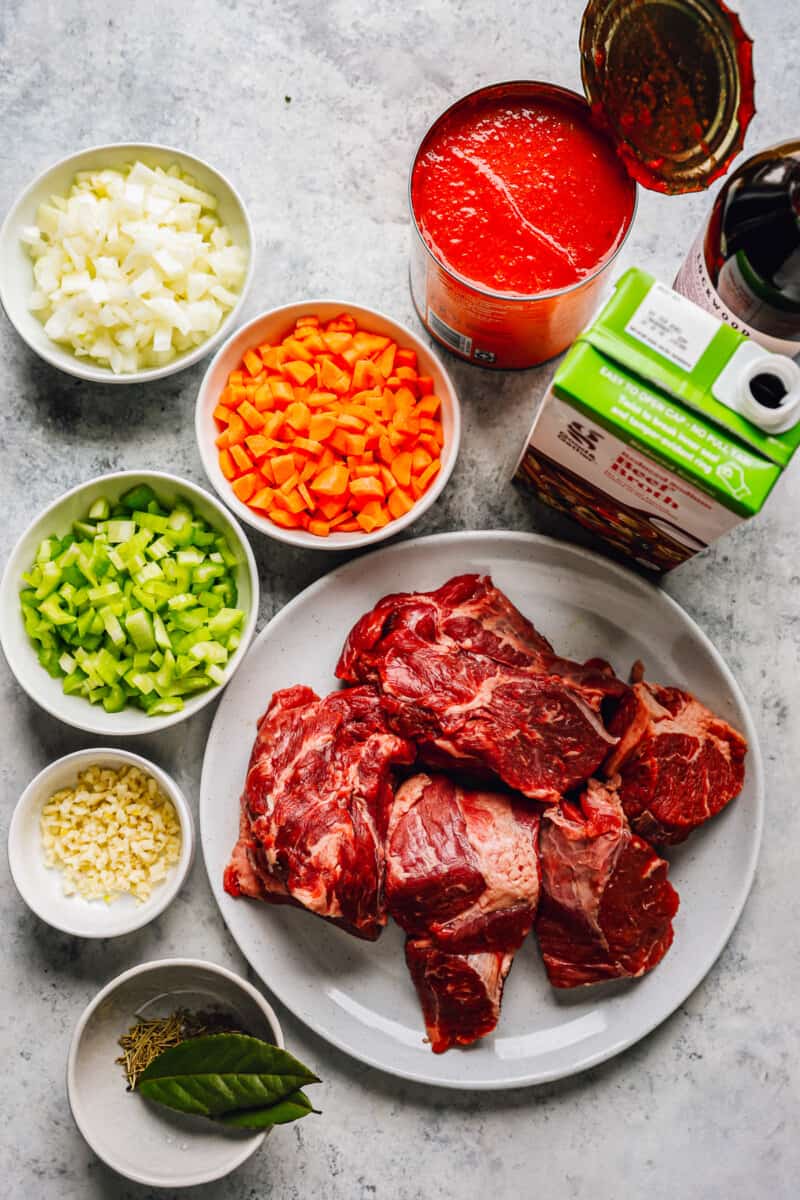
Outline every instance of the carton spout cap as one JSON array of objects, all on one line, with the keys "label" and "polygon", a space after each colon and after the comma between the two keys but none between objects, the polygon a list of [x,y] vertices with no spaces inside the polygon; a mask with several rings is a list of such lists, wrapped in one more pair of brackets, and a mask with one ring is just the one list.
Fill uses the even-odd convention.
[{"label": "carton spout cap", "polygon": [[737,399],[740,411],[755,425],[770,434],[785,432],[800,421],[800,367],[790,358],[765,352],[749,356],[740,373]]}]

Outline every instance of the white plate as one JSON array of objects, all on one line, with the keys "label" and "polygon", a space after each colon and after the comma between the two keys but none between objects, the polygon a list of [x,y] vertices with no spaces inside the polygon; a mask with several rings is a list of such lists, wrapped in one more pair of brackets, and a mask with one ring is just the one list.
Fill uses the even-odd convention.
[{"label": "white plate", "polygon": [[[755,729],[738,686],[716,650],[689,617],[662,591],[592,553],[534,535],[504,532],[445,534],[402,543],[352,561],[313,584],[283,609],[259,635],[223,697],[207,745],[201,784],[200,817],[202,844],[212,888],[228,927],[252,966],[289,1009],[323,1037],[360,1060],[401,1077],[452,1088],[493,1089],[545,1082],[585,1069],[627,1048],[670,1015],[706,975],[732,932],[750,889],[760,841],[763,805],[762,771]],[[423,1042],[425,1027],[404,962],[400,929],[391,925],[377,944],[364,943],[302,912],[229,897],[222,889],[223,870],[237,837],[240,795],[258,719],[275,689],[302,682],[324,694],[335,686],[333,671],[344,637],[356,619],[386,593],[402,590],[429,590],[462,571],[488,573],[563,655],[579,660],[602,655],[624,676],[637,657],[645,661],[649,679],[687,688],[745,733],[750,746],[744,792],[727,810],[672,853],[670,877],[681,897],[673,947],[660,966],[641,980],[607,984],[560,995],[549,988],[533,937],[519,950],[507,983],[497,1032],[472,1048],[435,1056]]]}]

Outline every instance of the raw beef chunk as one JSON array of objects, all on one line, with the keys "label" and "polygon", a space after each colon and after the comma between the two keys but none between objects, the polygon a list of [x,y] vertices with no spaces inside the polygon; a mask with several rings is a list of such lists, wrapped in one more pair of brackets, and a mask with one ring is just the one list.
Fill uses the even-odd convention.
[{"label": "raw beef chunk", "polygon": [[620,798],[633,830],[658,843],[671,844],[682,842],[692,830],[716,814],[741,791],[744,780],[744,761],[748,744],[738,732],[685,691],[643,682],[636,684],[612,718],[611,729],[621,737],[605,768],[606,775],[621,774]]},{"label": "raw beef chunk", "polygon": [[443,952],[428,938],[408,938],[406,945],[406,961],[418,994],[432,1051],[439,1054],[457,1045],[468,1045],[492,1032],[498,1021],[504,982],[513,958],[512,953],[487,952],[468,955]]},{"label": "raw beef chunk", "polygon": [[440,948],[469,954],[487,950],[515,951],[530,931],[538,902],[539,870],[537,851],[539,816],[530,805],[506,794],[465,790],[446,777],[420,774],[404,782],[398,790],[390,814],[386,850],[386,900],[389,913],[410,935],[429,934]]},{"label": "raw beef chunk", "polygon": [[386,898],[388,911],[409,934],[405,954],[420,1000],[432,1048],[438,1053],[456,1044],[467,1045],[493,1030],[498,1020],[503,985],[515,953],[533,925],[539,894],[539,868],[537,850],[539,815],[528,805],[505,794],[465,790],[446,777],[421,775],[409,779],[398,789],[390,815],[386,849]]},{"label": "raw beef chunk", "polygon": [[540,834],[542,890],[535,930],[551,985],[562,989],[623,977],[637,977],[656,966],[669,948],[673,939],[672,918],[678,909],[678,895],[666,879],[668,864],[640,837],[630,830],[613,783],[603,785],[591,779],[577,806],[569,801],[544,812]]},{"label": "raw beef chunk", "polygon": [[373,683],[380,689],[385,711],[394,730],[417,743],[421,759],[429,765],[490,772],[529,797],[556,802],[564,792],[587,779],[606,758],[615,740],[605,727],[601,707],[607,701],[616,703],[630,690],[598,659],[582,665],[556,657],[549,644],[486,577],[467,575],[454,578],[434,592],[390,595],[359,620],[346,641],[336,674],[348,682]]},{"label": "raw beef chunk", "polygon": [[384,899],[384,840],[393,791],[391,769],[394,764],[413,762],[415,748],[387,728],[377,692],[368,687],[345,689],[321,700],[310,688],[299,686],[276,692],[259,725],[241,801],[240,836],[223,881],[228,893],[303,907],[368,940],[377,938],[386,922]]}]

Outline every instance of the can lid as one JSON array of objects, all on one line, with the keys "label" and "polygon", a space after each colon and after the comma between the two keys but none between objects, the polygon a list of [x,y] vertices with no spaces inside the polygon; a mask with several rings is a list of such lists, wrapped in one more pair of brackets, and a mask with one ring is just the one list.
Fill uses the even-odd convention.
[{"label": "can lid", "polygon": [[675,194],[703,189],[724,172],[743,145],[745,131],[755,111],[753,96],[752,43],[736,14],[721,0],[590,0],[584,14],[579,39],[584,90],[596,118],[608,130],[630,175],[651,190]]}]

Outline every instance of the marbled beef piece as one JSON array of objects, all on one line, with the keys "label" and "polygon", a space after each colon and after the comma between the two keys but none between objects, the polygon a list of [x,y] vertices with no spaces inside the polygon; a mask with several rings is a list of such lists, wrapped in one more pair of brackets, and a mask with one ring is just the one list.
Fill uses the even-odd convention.
[{"label": "marbled beef piece", "polygon": [[393,792],[393,766],[414,761],[414,746],[388,729],[377,692],[371,687],[348,688],[321,699],[310,688],[299,686],[277,691],[259,725],[241,801],[240,837],[225,872],[224,885],[229,894],[302,907],[365,939],[376,940],[386,923],[384,896],[384,842]]},{"label": "marbled beef piece", "polygon": [[667,879],[668,865],[646,841],[631,831],[613,781],[606,785],[591,779],[578,804],[566,802],[543,813],[540,833],[541,895],[535,930],[550,982],[556,988],[570,988],[617,978],[638,977],[655,967],[669,949],[673,938],[672,919],[679,905],[678,895]]},{"label": "marbled beef piece", "polygon": [[562,659],[487,576],[462,575],[430,593],[404,593],[387,596],[359,620],[347,638],[336,674],[349,683],[371,683],[380,690],[383,706],[393,730],[416,742],[421,760],[430,766],[491,773],[529,797],[553,802],[594,773],[616,742],[604,724],[604,708],[612,707],[630,691],[600,659],[581,664]]},{"label": "marbled beef piece", "polygon": [[741,791],[744,781],[744,764],[747,747],[745,738],[686,691],[641,681],[625,697],[610,722],[610,728],[620,739],[603,769],[608,776],[620,774],[619,796],[633,830],[659,844],[681,843],[691,831],[722,810]]}]

